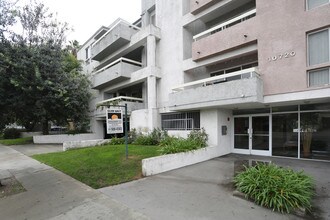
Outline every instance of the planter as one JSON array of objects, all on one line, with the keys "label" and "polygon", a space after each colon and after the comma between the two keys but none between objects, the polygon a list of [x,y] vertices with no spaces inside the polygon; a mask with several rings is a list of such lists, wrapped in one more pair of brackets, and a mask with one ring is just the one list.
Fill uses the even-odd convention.
[{"label": "planter", "polygon": [[151,158],[143,159],[142,162],[142,172],[144,176],[149,176],[157,174],[176,169],[205,161],[224,155],[219,152],[221,152],[218,147],[207,147],[201,149],[188,152],[179,153],[160,156]]}]

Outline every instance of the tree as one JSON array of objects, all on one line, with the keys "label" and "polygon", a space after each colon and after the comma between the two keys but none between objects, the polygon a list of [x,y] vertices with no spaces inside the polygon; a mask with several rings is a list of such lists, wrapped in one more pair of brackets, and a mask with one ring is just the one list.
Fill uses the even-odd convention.
[{"label": "tree", "polygon": [[[1,90],[0,101],[1,113],[7,117],[9,121],[21,122],[27,129],[32,129],[36,123],[42,123],[43,127],[43,133],[48,135],[48,124],[50,120],[59,123],[65,123],[69,121],[73,121],[78,125],[81,121],[85,121],[88,116],[88,105],[90,97],[89,82],[88,77],[80,73],[81,66],[79,62],[71,52],[64,48],[65,36],[69,29],[67,23],[62,23],[58,22],[43,4],[31,0],[31,3],[17,10],[17,19],[22,26],[23,32],[14,34],[2,41],[0,47],[0,56],[4,57],[0,69],[0,80]],[[9,23],[4,22],[4,26]]]}]

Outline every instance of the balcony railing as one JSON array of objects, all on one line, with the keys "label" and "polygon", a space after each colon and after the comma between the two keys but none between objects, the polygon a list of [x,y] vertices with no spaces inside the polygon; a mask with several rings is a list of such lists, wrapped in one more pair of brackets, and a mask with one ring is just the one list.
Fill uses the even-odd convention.
[{"label": "balcony railing", "polygon": [[98,117],[105,117],[106,113],[107,106],[112,105],[124,105],[126,102],[127,106],[127,109],[129,114],[133,111],[135,110],[144,109],[145,107],[144,103],[142,98],[129,97],[125,96],[120,96],[118,97],[117,97],[105,100],[98,103],[97,102],[95,114],[97,118]]},{"label": "balcony railing", "polygon": [[227,28],[242,22],[251,18],[255,16],[256,14],[256,9],[253,9],[241,15],[229,20],[218,25],[203,32],[194,36],[193,35],[193,40],[196,41],[197,41],[203,38],[214,34]]},{"label": "balcony railing", "polygon": [[259,76],[258,69],[255,67],[234,72],[230,73],[212,77],[183,84],[179,86],[172,88],[173,93],[174,92],[178,92],[192,87],[198,87],[207,86],[215,84],[222,83],[229,81],[251,78],[255,76]]},{"label": "balcony railing", "polygon": [[126,21],[121,19],[118,19],[118,22],[117,22],[102,36],[96,41],[92,44],[92,48],[93,47],[98,43],[104,39],[114,28],[120,24],[125,24],[130,27],[136,30],[141,30],[141,28],[137,26],[133,25]]},{"label": "balcony railing", "polygon": [[95,89],[101,89],[112,84],[114,84],[128,79],[131,78],[132,73],[136,72],[142,68],[142,63],[132,60],[125,58],[121,58],[111,63],[99,70],[93,73],[92,78],[92,88]]},{"label": "balcony railing", "polygon": [[104,106],[106,105],[115,103],[120,102],[132,102],[143,103],[143,99],[141,98],[131,97],[123,96],[120,96],[113,98],[102,101],[98,103],[97,102],[97,106]]},{"label": "balcony railing", "polygon": [[121,58],[120,58],[109,64],[99,70],[96,70],[98,71],[92,73],[92,75],[95,75],[100,73],[108,69],[113,66],[117,65],[119,63],[125,63],[132,64],[137,66],[142,67],[142,63],[140,62],[139,62],[129,59],[123,57]]},{"label": "balcony railing", "polygon": [[263,103],[263,82],[257,71],[256,67],[243,70],[223,75],[208,78],[189,83],[173,88],[173,92],[169,94],[169,103],[168,103],[170,110],[176,111],[183,110],[188,110],[206,108],[210,108],[222,106],[234,106],[256,103]]},{"label": "balcony railing", "polygon": [[103,60],[108,56],[127,44],[131,41],[131,37],[139,31],[141,30],[140,28],[125,21],[121,19],[119,19],[109,28],[110,29],[91,45],[91,51],[92,59],[97,61],[101,61]]}]

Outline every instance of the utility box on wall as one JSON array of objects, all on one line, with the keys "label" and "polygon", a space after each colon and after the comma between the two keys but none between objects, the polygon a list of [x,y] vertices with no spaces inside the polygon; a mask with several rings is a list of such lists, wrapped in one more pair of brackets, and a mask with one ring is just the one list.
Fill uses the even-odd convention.
[{"label": "utility box on wall", "polygon": [[227,126],[222,126],[221,129],[223,137],[225,135],[227,135]]}]

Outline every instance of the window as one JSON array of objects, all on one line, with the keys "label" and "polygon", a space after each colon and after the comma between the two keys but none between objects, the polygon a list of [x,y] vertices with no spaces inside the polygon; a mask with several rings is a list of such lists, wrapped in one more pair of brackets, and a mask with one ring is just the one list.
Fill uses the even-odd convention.
[{"label": "window", "polygon": [[319,6],[329,3],[329,0],[307,0],[307,9],[310,10]]},{"label": "window", "polygon": [[308,50],[309,56],[308,54],[309,60],[309,65],[315,65],[324,63],[329,62],[330,53],[330,49],[329,42],[330,42],[329,35],[329,29],[328,29],[317,32],[309,34],[308,37]]},{"label": "window", "polygon": [[323,68],[325,69],[314,70],[309,72],[309,86],[313,87],[314,86],[322,86],[328,84],[329,84],[329,68]]},{"label": "window", "polygon": [[184,113],[179,113],[163,114],[161,117],[161,121],[162,129],[165,130],[193,130],[200,129],[200,113],[198,112],[186,112]]},{"label": "window", "polygon": [[88,47],[85,49],[86,59],[86,60],[90,58],[90,47]]}]

